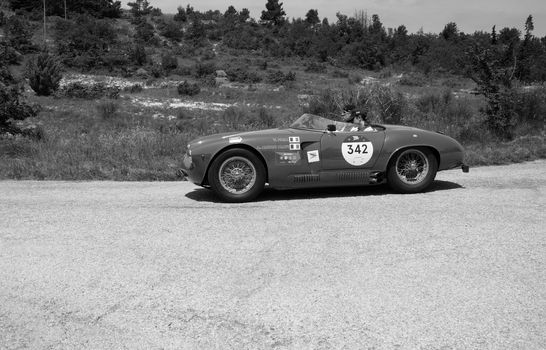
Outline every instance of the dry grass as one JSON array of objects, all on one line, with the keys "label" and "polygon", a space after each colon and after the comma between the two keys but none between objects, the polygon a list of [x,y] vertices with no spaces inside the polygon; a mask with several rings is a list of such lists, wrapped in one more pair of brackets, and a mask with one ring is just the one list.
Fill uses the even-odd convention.
[{"label": "dry grass", "polygon": [[[370,89],[370,109],[372,118],[379,122],[384,116],[379,108],[387,106],[391,97],[398,103],[400,123],[443,132],[460,140],[467,148],[467,162],[471,165],[503,164],[546,157],[545,132],[519,125],[520,133],[513,142],[500,143],[485,131],[483,118],[480,111],[484,101],[474,96],[453,94],[444,80],[436,84],[445,84],[442,89],[433,85],[412,87],[397,85],[395,74],[391,72],[378,80],[386,93],[380,102],[374,100],[373,87],[355,84],[355,76],[366,77],[368,73],[348,71],[346,75],[334,71],[315,74],[290,66],[291,70],[296,71],[296,81],[287,88],[263,84],[247,86],[236,84],[228,86],[203,88],[200,94],[191,98],[179,96],[175,84],[156,84],[141,91],[127,89],[115,100],[92,100],[29,96],[30,101],[39,103],[43,108],[36,120],[30,121],[40,126],[40,137],[0,136],[0,178],[23,179],[90,180],[101,179],[124,180],[176,180],[181,178],[181,161],[187,142],[201,135],[233,130],[253,130],[287,125],[305,110],[306,96],[319,95],[326,89],[342,91],[342,98],[353,96],[355,89]],[[454,86],[467,86],[467,82],[449,82]]]}]

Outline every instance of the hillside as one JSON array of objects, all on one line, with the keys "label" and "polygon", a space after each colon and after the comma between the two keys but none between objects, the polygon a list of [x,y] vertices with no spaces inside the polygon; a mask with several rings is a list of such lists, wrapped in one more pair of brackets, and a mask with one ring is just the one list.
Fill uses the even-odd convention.
[{"label": "hillside", "polygon": [[[36,59],[44,44],[43,25],[37,14],[5,11],[0,30],[4,35],[1,40],[3,76],[3,113],[0,119],[0,178],[155,180],[178,179],[182,155],[187,141],[200,135],[231,130],[251,130],[285,125],[305,111],[334,117],[346,103],[351,103],[367,113],[371,122],[403,124],[440,131],[459,139],[468,150],[467,162],[473,165],[506,163],[546,157],[544,138],[544,116],[546,109],[546,90],[542,85],[544,41],[530,35],[516,41],[511,30],[502,30],[495,42],[492,33],[463,34],[450,24],[441,34],[409,34],[401,28],[392,32],[382,27],[378,17],[359,19],[341,16],[336,24],[319,23],[310,19],[275,24],[274,20],[257,23],[238,11],[200,13],[186,9],[174,16],[153,12],[148,13],[126,12],[115,18],[70,13],[67,20],[57,16],[47,16],[45,42],[48,54]],[[30,87],[39,75],[43,86],[58,68],[59,81],[46,94]],[[524,53],[516,62],[499,60],[510,50]],[[14,76],[24,88],[23,92],[6,93],[18,83],[7,76]]]}]

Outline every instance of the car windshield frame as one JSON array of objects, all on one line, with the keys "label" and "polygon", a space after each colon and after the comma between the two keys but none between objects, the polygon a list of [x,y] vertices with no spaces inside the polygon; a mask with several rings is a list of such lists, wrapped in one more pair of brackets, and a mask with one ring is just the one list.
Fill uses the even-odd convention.
[{"label": "car windshield frame", "polygon": [[353,123],[348,123],[339,121],[335,121],[324,117],[312,114],[305,113],[293,122],[290,126],[290,128],[299,129],[306,129],[320,131],[327,131],[328,125],[335,125],[337,130],[341,130],[347,127],[354,125]]}]

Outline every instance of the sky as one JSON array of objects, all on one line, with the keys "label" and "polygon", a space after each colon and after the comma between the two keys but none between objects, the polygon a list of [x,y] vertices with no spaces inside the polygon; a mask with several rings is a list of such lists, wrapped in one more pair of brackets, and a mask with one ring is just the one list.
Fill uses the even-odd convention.
[{"label": "sky", "polygon": [[[405,25],[410,33],[415,33],[421,29],[426,33],[440,33],[448,22],[455,22],[459,30],[469,34],[478,31],[490,31],[495,24],[497,32],[506,27],[519,29],[523,34],[525,21],[529,15],[533,16],[534,29],[533,34],[538,37],[546,37],[546,0],[540,0],[305,0],[279,0],[288,18],[304,18],[309,9],[317,9],[320,19],[327,17],[330,23],[336,22],[336,12],[353,17],[355,13],[366,12],[370,17],[374,14],[378,15],[385,28],[396,28],[400,25]],[[246,7],[250,12],[251,17],[259,20],[268,0],[149,0],[151,6],[161,9],[163,13],[176,13],[179,6],[186,7],[187,3],[196,10],[203,12],[209,10],[218,10],[223,13],[231,5],[239,11]],[[122,1],[124,7],[127,1]]]}]

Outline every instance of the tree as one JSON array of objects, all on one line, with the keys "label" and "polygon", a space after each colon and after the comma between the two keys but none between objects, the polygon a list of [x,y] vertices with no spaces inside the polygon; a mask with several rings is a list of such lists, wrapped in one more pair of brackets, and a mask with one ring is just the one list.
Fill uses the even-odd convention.
[{"label": "tree", "polygon": [[442,32],[441,33],[441,37],[448,41],[452,41],[458,38],[459,32],[457,26],[457,24],[453,22],[448,22],[450,23],[446,24]]},{"label": "tree", "polygon": [[223,15],[224,18],[233,18],[238,16],[238,12],[237,11],[234,7],[230,5],[226,11]]},{"label": "tree", "polygon": [[543,80],[546,73],[546,69],[544,66],[546,59],[546,54],[545,49],[540,40],[534,37],[532,33],[534,26],[532,17],[530,14],[525,23],[525,34],[524,39],[519,49],[517,56],[517,70],[516,74],[519,79],[523,81],[531,82],[535,80]]},{"label": "tree", "polygon": [[247,8],[243,8],[240,12],[239,14],[239,18],[240,22],[244,23],[245,22],[250,18],[250,13],[248,9]]},{"label": "tree", "polygon": [[151,13],[153,9],[153,8],[147,0],[136,0],[133,2],[128,2],[127,4],[130,8],[130,12],[132,13],[134,17],[139,18],[137,17],[145,16]]},{"label": "tree", "polygon": [[479,92],[485,96],[487,103],[485,110],[489,130],[502,139],[510,139],[513,137],[512,132],[515,121],[514,102],[514,92],[512,88],[512,81],[514,73],[512,68],[504,66],[501,60],[497,58],[503,56],[497,52],[498,48],[492,48],[488,49],[476,44],[467,53],[468,66],[467,67],[467,75],[477,83]]},{"label": "tree", "polygon": [[111,21],[103,19],[98,19],[85,15],[79,15],[72,20],[57,19],[54,23],[52,32],[56,45],[58,54],[66,65],[71,66],[90,68],[96,66],[100,66],[109,52],[114,51],[117,35]]},{"label": "tree", "polygon": [[372,17],[372,22],[369,29],[370,34],[375,35],[379,35],[381,36],[386,33],[385,32],[382,24],[378,15],[377,14],[373,14]]},{"label": "tree", "polygon": [[518,29],[505,27],[499,32],[498,39],[499,43],[505,45],[511,45],[511,44],[519,42],[521,33]]},{"label": "tree", "polygon": [[144,45],[137,43],[133,48],[131,52],[131,57],[133,61],[136,65],[141,66],[145,64],[147,60],[147,57]]},{"label": "tree", "polygon": [[[72,13],[88,14],[94,17],[103,18],[119,18],[121,15],[121,2],[112,0],[46,0],[46,14],[49,16],[54,16],[65,17],[65,11]],[[11,9],[15,11],[19,10],[24,11],[31,12],[43,6],[43,0],[9,0]]]},{"label": "tree", "polygon": [[187,15],[185,10],[183,7],[179,6],[177,9],[178,13],[174,15],[173,20],[175,21],[182,22],[186,22],[187,20]]},{"label": "tree", "polygon": [[320,23],[320,20],[318,16],[318,10],[314,9],[311,9],[307,12],[305,20],[306,22],[307,23],[312,26],[317,24]]},{"label": "tree", "polygon": [[19,51],[25,52],[29,52],[33,50],[34,46],[31,41],[33,34],[28,21],[24,17],[16,15],[8,18],[6,25],[6,31],[7,41],[10,46]]},{"label": "tree", "polygon": [[491,39],[491,43],[492,45],[496,45],[498,43],[498,39],[496,31],[496,27],[495,24],[492,28]]},{"label": "tree", "polygon": [[524,40],[527,41],[531,40],[532,36],[532,32],[534,29],[533,19],[532,15],[529,15],[525,23],[525,35]]},{"label": "tree", "polygon": [[174,21],[168,21],[165,25],[161,30],[160,33],[167,38],[168,38],[176,42],[180,42],[183,36],[183,34],[182,29],[181,29],[179,24],[173,20]]},{"label": "tree", "polygon": [[275,26],[279,26],[285,23],[286,20],[285,17],[286,14],[282,7],[283,3],[279,3],[279,0],[268,0],[265,6],[268,11],[262,10],[261,21],[267,24],[271,24]]},{"label": "tree", "polygon": [[201,20],[197,19],[194,19],[191,24],[187,31],[186,37],[189,41],[193,43],[194,46],[198,47],[202,45],[206,37],[206,30],[204,25]]}]

